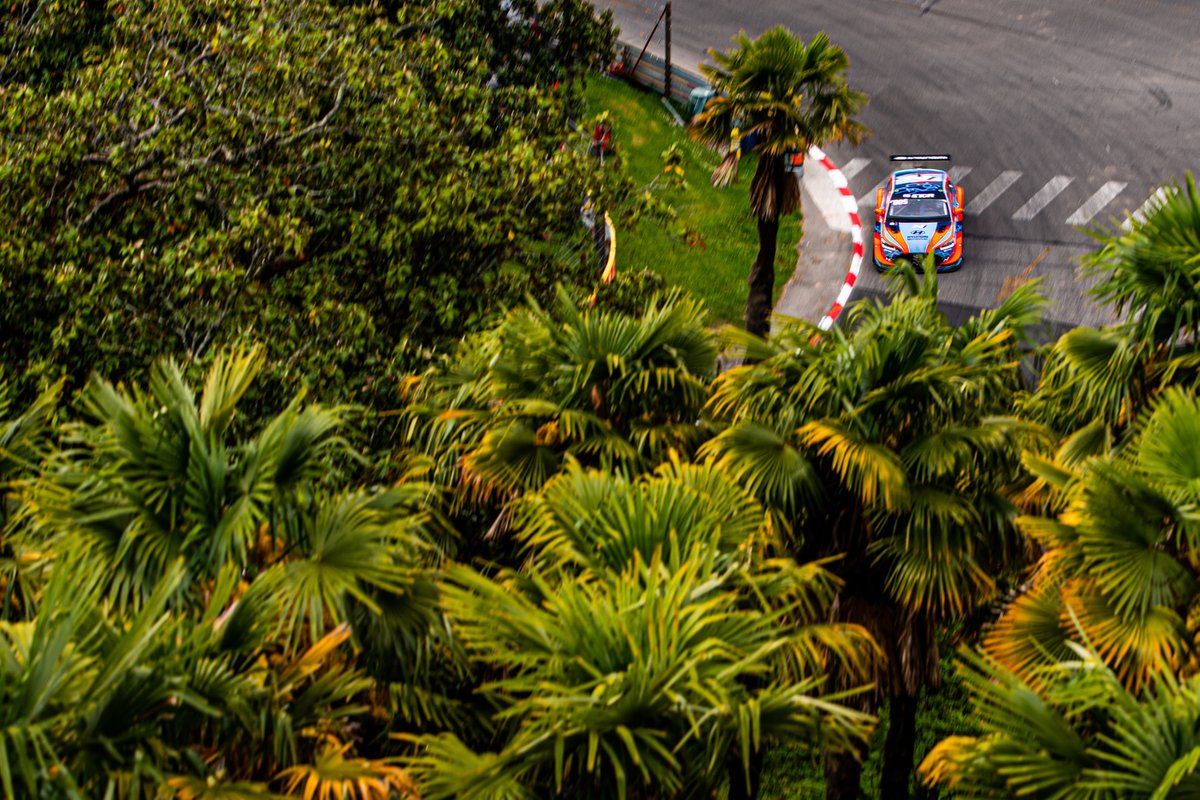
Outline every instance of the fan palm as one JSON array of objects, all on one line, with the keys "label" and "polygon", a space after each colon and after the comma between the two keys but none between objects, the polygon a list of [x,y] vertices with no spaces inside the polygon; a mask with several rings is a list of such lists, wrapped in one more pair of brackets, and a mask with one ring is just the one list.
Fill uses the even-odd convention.
[{"label": "fan palm", "polygon": [[1072,642],[1067,660],[1035,670],[1035,681],[1027,683],[993,659],[967,654],[965,670],[982,735],[950,737],[937,745],[920,766],[927,783],[944,788],[955,797],[1021,797],[1063,800],[1158,800],[1200,797],[1200,678],[1177,679],[1169,673],[1157,674],[1143,692],[1134,694],[1094,652]]},{"label": "fan palm", "polygon": [[62,447],[45,458],[37,478],[20,487],[22,524],[12,537],[14,549],[37,567],[28,622],[0,624],[0,685],[6,716],[0,749],[0,778],[9,797],[18,785],[34,794],[53,787],[72,796],[155,796],[170,789],[184,796],[262,797],[272,784],[292,793],[341,794],[350,779],[364,797],[407,791],[407,779],[388,761],[359,752],[363,724],[389,712],[385,696],[349,644],[353,630],[424,639],[438,620],[428,564],[438,556],[425,535],[427,486],[405,480],[387,490],[346,487],[338,466],[345,453],[343,411],[303,405],[302,393],[265,423],[237,419],[238,401],[253,383],[263,362],[257,350],[220,354],[197,394],[170,361],[156,365],[147,391],[93,380],[79,402],[90,418],[67,427]]},{"label": "fan palm", "polygon": [[[750,186],[750,210],[757,221],[759,249],[750,270],[745,330],[762,337],[767,336],[773,299],[778,231],[781,218],[800,210],[800,190],[794,174],[788,171],[787,157],[794,152],[801,158],[810,146],[846,139],[857,144],[867,131],[854,117],[866,103],[865,95],[848,87],[845,74],[850,63],[845,53],[823,33],[816,34],[808,44],[780,25],[751,40],[744,31],[734,38],[736,46],[726,52],[708,51],[715,64],[702,64],[700,69],[717,94],[693,120],[689,130],[693,137],[716,148],[728,145],[736,130],[757,142],[753,148],[759,159]],[[714,184],[726,185],[736,179],[739,151],[732,148],[713,176]]]},{"label": "fan palm", "polygon": [[[798,560],[843,556],[830,566],[843,582],[835,617],[865,626],[880,644],[885,658],[876,672],[877,700],[890,699],[890,724],[881,789],[887,797],[907,796],[916,702],[923,689],[939,684],[937,625],[963,619],[998,596],[998,575],[1021,555],[1008,488],[1018,478],[1021,443],[1032,433],[1009,415],[1020,383],[1021,348],[1040,312],[1040,299],[1027,287],[962,326],[951,326],[936,307],[936,274],[929,270],[922,285],[910,269],[901,279],[891,305],[863,302],[851,311],[846,327],[816,339],[812,327],[786,328],[770,345],[745,336],[741,341],[761,363],[728,371],[717,379],[708,411],[723,429],[703,450],[770,509]],[[851,759],[833,761],[827,785],[830,797],[856,796],[860,766]]]},{"label": "fan palm", "polygon": [[[286,605],[305,617],[314,637],[320,636],[328,614],[336,622],[347,618],[336,599],[347,595],[366,602],[365,586],[392,591],[402,579],[392,554],[398,544],[412,538],[413,524],[392,522],[386,507],[398,508],[420,496],[408,488],[377,495],[335,490],[338,463],[346,454],[341,410],[302,405],[302,393],[252,435],[243,435],[234,422],[238,402],[264,365],[259,350],[224,353],[215,360],[198,398],[172,361],[160,361],[152,371],[148,390],[122,390],[96,378],[87,388],[81,402],[93,422],[71,427],[64,448],[50,461],[29,495],[38,513],[28,541],[41,547],[78,549],[94,561],[96,571],[107,576],[111,598],[135,608],[177,558],[185,559],[187,580],[203,585],[228,564],[279,587]],[[185,602],[196,595],[185,590],[178,599]]]},{"label": "fan palm", "polygon": [[16,515],[20,507],[19,494],[22,483],[34,475],[47,450],[51,431],[51,418],[56,409],[62,386],[61,381],[42,392],[28,407],[11,417],[14,387],[0,368],[0,619],[22,618],[32,611],[29,593],[23,578],[22,559],[10,540]]},{"label": "fan palm", "polygon": [[579,310],[562,293],[553,312],[537,308],[511,312],[495,329],[465,343],[451,363],[412,380],[407,388],[403,436],[412,451],[433,460],[433,482],[454,489],[458,510],[489,509],[492,503],[503,507],[524,492],[538,489],[571,459],[608,469],[638,472],[653,468],[674,451],[685,456],[695,451],[705,432],[696,423],[707,395],[709,377],[716,371],[717,338],[705,327],[703,307],[677,293],[650,300],[641,316],[597,310]]},{"label": "fan palm", "polygon": [[942,743],[923,766],[927,779],[962,795],[1053,797],[1191,797],[1200,794],[1195,774],[1196,642],[1200,628],[1196,514],[1200,407],[1196,397],[1197,270],[1200,266],[1200,197],[1190,174],[1183,189],[1176,185],[1145,217],[1123,228],[1094,232],[1102,247],[1085,259],[1085,271],[1098,279],[1093,292],[1125,318],[1109,328],[1073,330],[1051,349],[1036,393],[1023,404],[1023,413],[1051,427],[1061,437],[1054,448],[1036,448],[1023,457],[1033,480],[1025,495],[1030,512],[1017,523],[1041,551],[1034,571],[983,642],[983,655],[969,657],[986,734],[979,738],[954,737]]},{"label": "fan palm", "polygon": [[[248,595],[233,601],[239,583],[236,571],[228,570],[212,585],[210,605],[195,616],[169,611],[169,598],[183,586],[184,562],[175,562],[135,615],[109,614],[103,576],[88,573],[85,562],[65,557],[56,564],[40,598],[37,618],[24,623],[0,623],[0,722],[0,783],[7,796],[36,796],[51,790],[62,796],[157,797],[170,786],[185,795],[194,785],[232,797],[257,797],[272,779],[281,783],[298,772],[328,774],[328,756],[320,754],[320,739],[348,736],[352,722],[363,710],[353,702],[371,682],[346,662],[347,629],[334,630],[302,651],[282,653],[263,618],[268,610]],[[354,758],[360,780],[406,789],[407,784],[389,764]]]},{"label": "fan palm", "polygon": [[1154,346],[1174,347],[1194,343],[1200,330],[1200,196],[1193,176],[1188,172],[1183,185],[1172,184],[1147,214],[1126,227],[1092,232],[1102,247],[1084,258],[1084,273],[1099,279],[1091,291],[1101,301],[1110,304],[1132,330],[1136,338]]},{"label": "fan palm", "polygon": [[472,654],[495,678],[482,688],[498,707],[499,748],[491,752],[474,750],[452,734],[417,738],[420,749],[409,764],[426,798],[525,797],[549,791],[572,797],[708,797],[725,785],[733,798],[754,793],[755,762],[768,742],[793,740],[840,749],[862,742],[870,729],[870,718],[846,708],[824,679],[829,658],[860,672],[866,641],[857,627],[824,622],[837,582],[819,565],[798,566],[789,559],[763,559],[771,544],[761,507],[715,469],[675,463],[635,481],[570,467],[518,510],[517,534],[529,550],[527,570],[486,577],[465,567],[451,568],[445,594],[452,621]]},{"label": "fan palm", "polygon": [[1195,671],[1200,583],[1196,558],[1200,537],[1195,511],[1200,499],[1200,458],[1195,443],[1200,440],[1200,403],[1192,393],[1171,387],[1151,403],[1149,416],[1139,421],[1134,438],[1124,448],[1113,450],[1100,422],[1070,438],[1052,458],[1029,455],[1025,461],[1044,486],[1050,506],[1047,515],[1022,517],[1018,522],[1044,551],[1026,589],[1010,606],[983,644],[986,652],[1029,682],[1038,669],[1068,655],[1065,649],[1077,627],[1119,678],[1136,691],[1162,672]]}]

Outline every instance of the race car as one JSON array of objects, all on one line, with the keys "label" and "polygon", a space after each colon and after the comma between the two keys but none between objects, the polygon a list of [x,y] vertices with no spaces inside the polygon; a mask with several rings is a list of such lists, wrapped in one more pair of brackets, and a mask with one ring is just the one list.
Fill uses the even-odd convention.
[{"label": "race car", "polygon": [[[954,185],[945,171],[925,166],[896,170],[882,188],[877,189],[875,214],[873,255],[875,266],[882,271],[893,267],[898,259],[909,259],[918,270],[922,267],[927,254],[932,254],[938,272],[957,270],[963,264],[963,223],[964,193],[962,187]],[[949,156],[892,156],[893,161],[935,161],[948,160]]]}]

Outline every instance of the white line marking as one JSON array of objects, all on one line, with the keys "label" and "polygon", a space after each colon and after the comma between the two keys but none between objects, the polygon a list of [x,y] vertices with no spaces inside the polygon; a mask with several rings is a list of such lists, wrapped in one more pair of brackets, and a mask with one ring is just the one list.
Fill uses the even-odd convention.
[{"label": "white line marking", "polygon": [[868,205],[873,208],[875,205],[877,190],[885,186],[890,178],[886,178],[876,184],[866,193],[858,198],[856,202],[858,206]]},{"label": "white line marking", "polygon": [[962,167],[956,166],[951,168],[948,172],[951,182],[956,184],[966,177],[972,171],[973,167]]},{"label": "white line marking", "polygon": [[865,167],[869,165],[871,160],[867,158],[854,158],[848,162],[845,166],[841,167],[841,172],[848,181],[862,171]]},{"label": "white line marking", "polygon": [[1019,179],[1023,173],[1019,171],[1004,171],[968,203],[966,211],[973,216],[982,212]]},{"label": "white line marking", "polygon": [[1143,204],[1124,221],[1121,226],[1126,231],[1131,230],[1133,223],[1140,223],[1160,205],[1166,201],[1170,195],[1174,193],[1174,189],[1164,186],[1154,191]]},{"label": "white line marking", "polygon": [[1067,225],[1083,225],[1087,223],[1105,206],[1121,193],[1127,184],[1123,182],[1109,181],[1098,190],[1065,221]]},{"label": "white line marking", "polygon": [[1059,175],[1052,178],[1020,208],[1013,214],[1012,219],[1026,221],[1032,219],[1073,181],[1072,177]]}]

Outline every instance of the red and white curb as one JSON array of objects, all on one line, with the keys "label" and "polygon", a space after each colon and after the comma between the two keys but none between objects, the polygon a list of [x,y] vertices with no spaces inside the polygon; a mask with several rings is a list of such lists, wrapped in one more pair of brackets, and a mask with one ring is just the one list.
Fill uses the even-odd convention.
[{"label": "red and white curb", "polygon": [[845,176],[820,148],[810,145],[808,156],[822,165],[838,193],[842,209],[848,218],[849,230],[853,244],[852,256],[850,266],[836,299],[825,316],[817,323],[820,330],[829,330],[835,322],[850,298],[865,256],[861,222],[857,202],[850,190]]}]

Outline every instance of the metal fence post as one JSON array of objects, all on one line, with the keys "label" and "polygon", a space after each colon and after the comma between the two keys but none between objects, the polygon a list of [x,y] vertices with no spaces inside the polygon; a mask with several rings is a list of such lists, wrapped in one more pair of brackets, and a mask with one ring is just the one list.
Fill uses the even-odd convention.
[{"label": "metal fence post", "polygon": [[667,2],[665,9],[665,46],[664,95],[669,101],[671,94],[671,2]]}]

